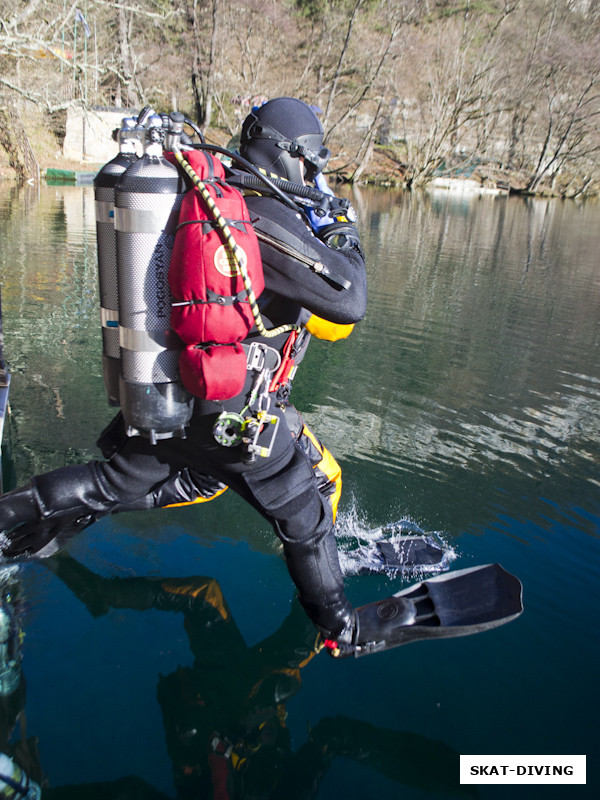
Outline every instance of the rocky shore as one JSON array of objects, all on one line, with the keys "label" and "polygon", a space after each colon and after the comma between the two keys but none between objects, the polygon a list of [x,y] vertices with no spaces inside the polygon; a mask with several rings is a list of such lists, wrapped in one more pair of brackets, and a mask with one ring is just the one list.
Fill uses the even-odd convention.
[{"label": "rocky shore", "polygon": [[[525,171],[503,169],[497,164],[479,162],[473,157],[445,168],[436,170],[425,180],[419,183],[420,187],[432,187],[454,191],[483,194],[513,194],[571,198],[600,197],[600,183],[589,180],[584,175],[562,172],[537,186],[535,192],[528,191],[529,177]],[[84,182],[104,164],[108,157],[105,153],[78,158],[76,149],[65,147],[65,131],[52,130],[38,124],[30,137],[40,179],[60,180],[60,172],[65,180]],[[356,179],[357,165],[343,155],[331,159],[328,170],[330,182],[351,183],[384,187],[411,188],[401,156],[396,148],[374,146],[368,163]],[[0,148],[0,180],[13,181],[18,178],[18,173],[6,151]],[[226,147],[230,139],[228,132],[213,128],[207,132],[207,140]]]}]

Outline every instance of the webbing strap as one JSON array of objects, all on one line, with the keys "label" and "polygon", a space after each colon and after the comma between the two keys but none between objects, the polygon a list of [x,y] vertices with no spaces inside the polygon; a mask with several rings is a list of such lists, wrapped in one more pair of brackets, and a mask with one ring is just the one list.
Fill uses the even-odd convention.
[{"label": "webbing strap", "polygon": [[[219,226],[216,220],[202,220],[198,219],[196,220],[187,220],[178,224],[176,230],[177,230],[188,225],[197,224],[201,225],[203,234],[210,232],[210,230],[219,230]],[[227,219],[226,222],[229,228],[234,228],[243,232],[245,232],[245,226],[253,224],[248,220],[237,220]]]},{"label": "webbing strap", "polygon": [[235,303],[248,302],[248,299],[246,290],[242,290],[236,296],[229,296],[221,295],[209,289],[206,289],[207,299],[195,299],[184,301],[171,303],[173,307],[179,307],[196,305],[201,304],[217,304],[223,306],[230,306]]}]

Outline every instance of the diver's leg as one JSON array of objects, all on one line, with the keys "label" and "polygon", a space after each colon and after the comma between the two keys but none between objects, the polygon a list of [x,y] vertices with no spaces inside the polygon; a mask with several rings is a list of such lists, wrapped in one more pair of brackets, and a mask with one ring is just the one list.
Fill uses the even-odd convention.
[{"label": "diver's leg", "polygon": [[14,558],[26,555],[51,555],[65,539],[69,538],[92,522],[109,513],[131,507],[151,508],[155,501],[153,490],[172,475],[173,470],[167,458],[162,457],[158,445],[155,450],[145,439],[128,439],[119,450],[106,462],[92,461],[86,464],[69,466],[33,477],[29,485],[0,497],[0,553],[6,558]]},{"label": "diver's leg", "polygon": [[104,432],[99,442],[107,461],[70,466],[34,477],[29,485],[0,497],[0,554],[6,558],[15,558],[26,555],[45,557],[53,554],[70,538],[104,515],[129,510],[144,510],[171,504],[208,500],[224,491],[226,485],[186,466],[195,448],[186,446],[185,442],[168,440],[152,445],[142,437],[127,438],[119,415]]},{"label": "diver's leg", "polygon": [[333,528],[333,516],[330,503],[319,492],[317,478],[305,454],[295,444],[278,465],[271,465],[265,469],[255,469],[229,479],[230,487],[243,496],[270,521],[282,543],[287,566],[299,593],[299,599],[307,614],[321,633],[327,637],[339,635],[353,627],[354,611],[345,594]]},{"label": "diver's leg", "polygon": [[354,611],[346,596],[333,529],[330,507],[323,503],[318,492],[312,492],[303,498],[304,504],[299,512],[292,514],[282,508],[273,519],[274,528],[282,542],[288,570],[299,592],[299,599],[308,615],[325,638],[340,637],[353,628]]},{"label": "diver's leg", "polygon": [[[115,472],[114,465],[93,461],[87,464],[69,466],[33,477],[28,486],[16,490],[0,497],[0,552],[4,558],[14,558],[27,555],[47,556],[56,551],[61,544],[99,518],[118,509],[130,499],[146,495],[153,483],[152,477],[146,472],[145,481],[137,481],[134,489],[130,480],[124,478],[120,489],[116,490],[118,484],[114,478],[109,482],[105,473]],[[50,547],[50,542],[55,542],[55,547]]]},{"label": "diver's leg", "polygon": [[[85,465],[71,466],[33,477],[29,485],[0,497],[0,529],[2,536],[0,543],[0,551],[5,558],[12,558],[39,553],[68,528],[71,533],[62,538],[68,538],[111,510],[118,502],[102,482],[96,461]],[[57,547],[43,554],[50,555]]]},{"label": "diver's leg", "polygon": [[118,501],[102,479],[102,465],[92,460],[89,464],[68,466],[34,477],[28,486],[10,492],[0,497],[0,530],[5,532],[23,523],[80,513],[85,514],[107,513]]}]

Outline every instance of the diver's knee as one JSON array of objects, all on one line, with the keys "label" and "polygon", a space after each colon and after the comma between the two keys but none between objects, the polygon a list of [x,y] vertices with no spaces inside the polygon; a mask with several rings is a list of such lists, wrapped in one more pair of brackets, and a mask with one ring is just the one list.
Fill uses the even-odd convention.
[{"label": "diver's knee", "polygon": [[274,519],[274,525],[279,538],[285,543],[306,543],[320,541],[332,531],[333,525],[333,516],[331,507],[321,496],[318,492],[314,492],[297,499],[293,513],[285,513],[285,509],[281,509]]}]

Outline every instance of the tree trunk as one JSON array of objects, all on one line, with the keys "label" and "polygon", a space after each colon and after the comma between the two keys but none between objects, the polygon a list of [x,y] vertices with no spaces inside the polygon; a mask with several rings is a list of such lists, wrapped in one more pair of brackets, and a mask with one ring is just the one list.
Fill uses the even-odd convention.
[{"label": "tree trunk", "polygon": [[208,65],[204,67],[205,61],[205,48],[202,33],[204,29],[201,17],[201,9],[198,2],[194,0],[190,13],[192,22],[193,50],[192,70],[191,79],[197,123],[204,130],[210,125],[214,96],[214,77],[217,47],[217,40],[220,16],[220,0],[212,0],[211,7],[211,30],[209,50]]},{"label": "tree trunk", "polygon": [[365,0],[356,0],[356,2],[349,21],[345,39],[340,54],[334,75],[332,79],[329,94],[325,111],[323,118],[323,126],[327,134],[329,120],[332,112],[337,90],[338,83],[341,75],[343,66],[348,50],[354,23],[359,10]]},{"label": "tree trunk", "polygon": [[132,63],[129,35],[127,14],[125,8],[119,4],[118,9],[118,20],[119,42],[122,72],[125,84],[126,92],[126,101],[128,107],[138,107],[140,104],[140,98],[133,82],[134,78],[133,61]]},{"label": "tree trunk", "polygon": [[14,169],[19,183],[29,181],[39,182],[40,176],[39,167],[23,125],[16,109],[12,104],[1,103],[0,108],[0,145],[7,152],[10,166]]}]

